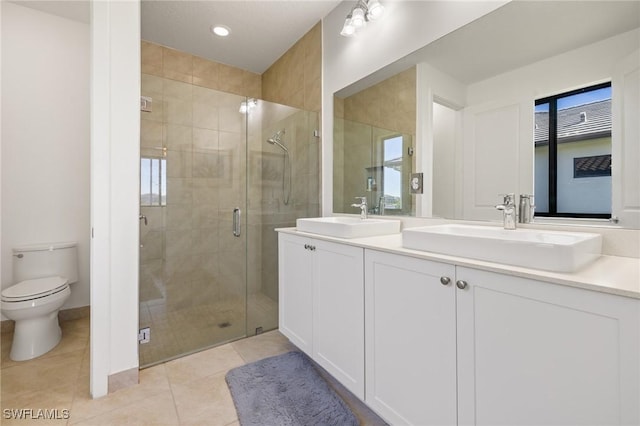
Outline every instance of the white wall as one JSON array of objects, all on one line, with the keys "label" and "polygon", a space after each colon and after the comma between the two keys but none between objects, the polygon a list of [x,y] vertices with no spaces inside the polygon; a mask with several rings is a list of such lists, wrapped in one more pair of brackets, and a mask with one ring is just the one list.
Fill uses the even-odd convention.
[{"label": "white wall", "polygon": [[433,102],[433,177],[432,192],[433,196],[432,211],[434,217],[451,218],[455,217],[456,170],[456,146],[457,112],[453,109],[435,102]]},{"label": "white wall", "polygon": [[63,308],[86,306],[89,302],[89,52],[89,25],[3,1],[2,6],[2,217],[1,258],[2,267],[1,284],[3,289],[13,284],[11,250],[13,246],[40,242],[77,241],[79,257],[79,282],[72,285],[70,298]]},{"label": "white wall", "polygon": [[140,0],[122,1],[97,1],[92,4],[91,19],[91,108],[91,225],[94,230],[94,236],[91,241],[91,291],[91,393],[94,398],[104,395],[108,392],[108,377],[117,373],[135,371],[138,366],[138,352],[137,331],[138,327],[139,201],[139,181],[140,119],[139,105],[140,89]]},{"label": "white wall", "polygon": [[380,20],[369,24],[366,28],[354,37],[348,38],[339,34],[353,2],[343,2],[323,19],[323,60],[322,105],[323,149],[322,156],[322,203],[323,215],[331,215],[333,195],[332,185],[333,169],[333,93],[338,90],[397,60],[454,30],[496,9],[508,1],[397,1],[384,3],[386,9],[384,17]]}]

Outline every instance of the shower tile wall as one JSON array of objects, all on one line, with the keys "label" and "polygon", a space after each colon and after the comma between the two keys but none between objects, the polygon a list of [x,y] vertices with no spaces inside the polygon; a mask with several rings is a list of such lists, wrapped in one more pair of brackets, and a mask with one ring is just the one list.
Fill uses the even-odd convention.
[{"label": "shower tile wall", "polygon": [[[314,113],[299,111],[293,114],[281,105],[273,105],[265,111],[263,119],[264,128],[259,142],[264,144],[265,140],[279,130],[286,129],[284,141],[291,152],[293,179],[291,202],[285,207],[279,189],[281,175],[273,175],[274,167],[265,167],[262,171],[262,259],[261,264],[263,293],[268,295],[272,300],[277,300],[277,235],[274,228],[295,226],[295,220],[300,217],[312,217],[320,215],[320,193],[319,172],[321,139],[313,136],[313,130],[320,130],[319,114],[321,107],[322,31],[322,25],[319,21],[312,29],[299,40],[262,75],[262,98],[268,101],[290,106]],[[278,156],[282,155],[274,146],[263,147],[265,154],[265,163],[278,166]]]},{"label": "shower tile wall", "polygon": [[192,84],[198,86],[218,90],[243,96],[258,98],[262,98],[262,80],[261,75],[234,67],[208,60],[146,41],[141,41],[142,73]]},{"label": "shower tile wall", "polygon": [[321,22],[319,22],[299,40],[281,57],[262,74],[262,98],[268,101],[291,106],[302,110],[319,112],[321,108],[321,79],[322,57],[322,31]]}]

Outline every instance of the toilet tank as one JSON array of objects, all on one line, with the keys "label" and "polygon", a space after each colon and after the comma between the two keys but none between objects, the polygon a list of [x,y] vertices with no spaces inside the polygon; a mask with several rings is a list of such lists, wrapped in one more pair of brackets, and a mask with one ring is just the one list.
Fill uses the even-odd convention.
[{"label": "toilet tank", "polygon": [[13,281],[16,283],[26,280],[46,277],[51,276],[60,276],[68,279],[69,283],[74,283],[78,281],[78,267],[77,246],[77,242],[63,242],[61,243],[46,243],[22,246],[13,249]]}]

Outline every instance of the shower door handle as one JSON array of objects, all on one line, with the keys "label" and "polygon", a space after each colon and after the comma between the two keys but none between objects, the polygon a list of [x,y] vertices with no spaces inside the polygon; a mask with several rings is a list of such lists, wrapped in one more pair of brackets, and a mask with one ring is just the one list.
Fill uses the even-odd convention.
[{"label": "shower door handle", "polygon": [[235,208],[233,211],[233,234],[236,238],[241,236],[241,212],[240,208]]}]

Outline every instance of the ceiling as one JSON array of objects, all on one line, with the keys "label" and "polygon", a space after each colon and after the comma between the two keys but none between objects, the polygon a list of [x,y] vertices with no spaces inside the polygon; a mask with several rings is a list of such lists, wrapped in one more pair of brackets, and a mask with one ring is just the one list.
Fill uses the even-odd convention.
[{"label": "ceiling", "polygon": [[[141,0],[141,23],[142,39],[173,48],[214,61],[223,63],[261,74],[338,4],[341,0],[239,0],[227,1],[217,0],[201,1],[179,0]],[[89,23],[89,4],[88,0],[46,1],[15,0],[18,4],[79,21]],[[224,25],[231,29],[231,34],[224,39],[209,32],[212,25]]]},{"label": "ceiling", "polygon": [[[142,39],[194,54],[204,58],[223,63],[261,74],[319,21],[341,2],[337,0],[255,1],[176,1],[142,0]],[[231,29],[231,34],[225,38],[218,37],[210,32],[210,26],[219,24],[225,25]]]}]

